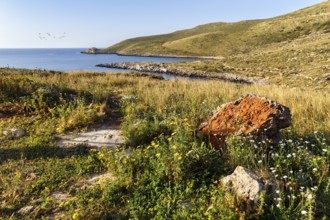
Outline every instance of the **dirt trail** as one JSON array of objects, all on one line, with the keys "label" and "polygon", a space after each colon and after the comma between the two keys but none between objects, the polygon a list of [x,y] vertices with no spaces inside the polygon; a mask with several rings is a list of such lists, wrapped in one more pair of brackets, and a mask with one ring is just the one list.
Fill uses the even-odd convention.
[{"label": "dirt trail", "polygon": [[105,147],[109,149],[123,145],[125,143],[125,139],[122,134],[120,126],[116,125],[103,125],[100,127],[87,132],[77,133],[71,133],[62,135],[57,137],[57,145],[61,147],[68,147],[80,144],[83,144],[90,147],[99,148]]}]

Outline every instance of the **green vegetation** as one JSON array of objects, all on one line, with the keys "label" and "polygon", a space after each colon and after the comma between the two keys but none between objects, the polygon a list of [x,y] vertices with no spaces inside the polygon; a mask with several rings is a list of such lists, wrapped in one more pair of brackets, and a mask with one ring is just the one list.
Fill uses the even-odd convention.
[{"label": "green vegetation", "polygon": [[[330,219],[330,177],[329,173],[330,151],[330,100],[325,92],[307,88],[297,89],[266,85],[244,85],[215,81],[167,81],[133,74],[93,73],[69,73],[35,70],[23,70],[4,68],[0,71],[0,219],[34,219],[49,218],[72,219],[242,219],[246,218],[263,219]],[[266,152],[263,143],[255,143],[248,139],[229,139],[227,151],[214,149],[197,134],[198,126],[216,107],[226,102],[234,100],[248,93],[254,93],[277,101],[289,107],[292,112],[293,126],[283,132],[284,140],[270,152]],[[56,147],[55,136],[68,131],[82,131],[99,124],[118,119],[122,117],[122,129],[128,140],[129,145],[112,150],[107,149],[95,150],[82,145],[69,148]],[[231,173],[239,164],[252,170],[265,180],[271,178],[279,183],[271,194],[263,195],[258,210],[253,210],[248,208],[230,192],[224,191],[219,182],[221,178]],[[23,128],[28,134],[20,139],[3,135],[3,131],[10,128]],[[108,179],[100,179],[95,186],[86,186],[86,181],[94,174],[110,173],[114,178]],[[30,213],[23,215],[16,212],[25,206],[32,206]],[[65,199],[53,196],[60,193],[65,195]]]},{"label": "green vegetation", "polygon": [[176,67],[212,72],[222,72],[261,78],[267,83],[271,84],[275,83],[301,87],[301,86],[316,87],[320,89],[329,88],[329,78],[330,68],[328,64],[330,57],[330,45],[329,41],[330,27],[330,2],[326,1],[319,4],[286,15],[268,19],[236,22],[237,23],[213,23],[199,26],[192,29],[178,31],[170,34],[136,38],[123,41],[104,50],[106,52],[115,52],[121,54],[154,55],[167,56],[203,56],[221,58],[221,60],[175,64]]}]

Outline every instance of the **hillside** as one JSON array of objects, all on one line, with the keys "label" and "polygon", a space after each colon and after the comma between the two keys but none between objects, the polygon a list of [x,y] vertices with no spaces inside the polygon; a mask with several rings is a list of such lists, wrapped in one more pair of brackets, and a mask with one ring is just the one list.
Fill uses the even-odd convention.
[{"label": "hillside", "polygon": [[330,30],[330,2],[328,1],[317,5],[307,8],[285,15],[269,19],[261,20],[242,21],[233,23],[224,23],[222,22],[203,25],[190,29],[174,32],[169,34],[143,37],[135,38],[126,40],[105,49],[108,52],[116,52],[122,54],[159,55],[176,55],[199,56],[222,56],[235,55],[239,53],[248,53],[262,49],[272,49],[275,43],[283,48],[283,42],[289,45],[293,45],[296,40],[306,39],[308,41],[314,41],[315,36],[321,39],[328,38]]},{"label": "hillside", "polygon": [[233,23],[225,23],[221,22],[202,25],[194,28],[175,32],[163,35],[141,37],[126,40],[105,49],[104,52],[114,52],[119,54],[169,56],[209,56],[221,58],[221,60],[194,62],[187,64],[172,64],[179,67],[208,72],[224,72],[265,79],[271,83],[284,84],[292,86],[316,86],[320,88],[329,87],[330,73],[330,66],[328,65],[330,58],[330,0],[316,5],[274,18],[259,20],[242,21]]}]

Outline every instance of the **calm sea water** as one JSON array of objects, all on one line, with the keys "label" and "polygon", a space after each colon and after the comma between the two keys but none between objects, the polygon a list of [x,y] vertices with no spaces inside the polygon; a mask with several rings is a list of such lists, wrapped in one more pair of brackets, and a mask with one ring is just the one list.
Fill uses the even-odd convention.
[{"label": "calm sea water", "polygon": [[81,70],[98,71],[114,71],[123,72],[123,70],[95,67],[96,64],[114,62],[176,62],[191,61],[194,59],[184,58],[171,58],[149,57],[127,56],[120,56],[113,54],[99,54],[95,55],[89,54],[82,54],[79,52],[87,48],[71,48],[69,49],[0,49],[0,67],[28,68],[29,69],[40,69],[66,71],[77,71]]}]

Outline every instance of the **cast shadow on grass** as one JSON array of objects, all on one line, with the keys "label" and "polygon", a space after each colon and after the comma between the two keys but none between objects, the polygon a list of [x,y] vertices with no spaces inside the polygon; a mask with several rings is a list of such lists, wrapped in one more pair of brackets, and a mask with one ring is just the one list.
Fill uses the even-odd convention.
[{"label": "cast shadow on grass", "polygon": [[39,145],[41,146],[25,147],[14,148],[4,149],[0,149],[0,165],[5,162],[9,160],[15,160],[24,159],[31,160],[35,159],[58,158],[63,158],[70,157],[74,155],[83,155],[88,153],[89,152],[87,146],[83,145],[77,145],[73,147],[68,148],[64,148],[56,146],[51,146]]}]

